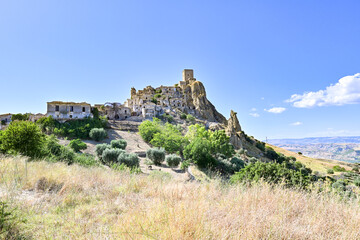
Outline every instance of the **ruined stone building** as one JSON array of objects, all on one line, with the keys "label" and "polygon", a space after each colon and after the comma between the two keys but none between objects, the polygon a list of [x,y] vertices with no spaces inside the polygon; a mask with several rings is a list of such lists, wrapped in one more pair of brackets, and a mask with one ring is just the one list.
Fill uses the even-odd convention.
[{"label": "ruined stone building", "polygon": [[91,105],[88,103],[84,102],[80,103],[70,102],[52,101],[54,102],[48,102],[47,105],[47,116],[52,116],[54,119],[62,121],[60,120],[81,119],[87,117],[92,117],[91,109]]},{"label": "ruined stone building", "polygon": [[0,131],[4,126],[8,125],[11,121],[12,115],[11,113],[6,113],[8,114],[1,114],[0,117]]},{"label": "ruined stone building", "polygon": [[108,120],[124,120],[130,117],[131,115],[131,109],[127,107],[120,103],[112,103],[106,102],[108,103],[105,103],[99,112],[106,116]]}]

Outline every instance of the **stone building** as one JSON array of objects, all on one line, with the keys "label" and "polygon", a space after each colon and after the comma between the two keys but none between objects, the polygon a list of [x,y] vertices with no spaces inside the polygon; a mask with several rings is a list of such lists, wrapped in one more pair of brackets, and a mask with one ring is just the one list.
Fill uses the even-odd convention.
[{"label": "stone building", "polygon": [[124,120],[130,117],[131,115],[131,110],[130,108],[125,106],[120,103],[110,103],[108,102],[103,105],[104,106],[103,115],[104,115],[110,120]]},{"label": "stone building", "polygon": [[8,114],[1,114],[0,117],[0,131],[4,126],[8,125],[11,121],[12,115],[11,113],[6,113]]},{"label": "stone building", "polygon": [[80,119],[88,117],[92,117],[91,109],[91,105],[89,103],[83,102],[80,103],[70,102],[54,101],[52,102],[48,102],[47,105],[47,116],[52,116],[54,119],[62,121],[60,120]]}]

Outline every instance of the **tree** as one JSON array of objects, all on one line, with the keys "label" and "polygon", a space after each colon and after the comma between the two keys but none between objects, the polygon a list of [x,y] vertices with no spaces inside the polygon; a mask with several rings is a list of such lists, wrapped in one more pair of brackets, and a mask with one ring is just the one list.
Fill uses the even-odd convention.
[{"label": "tree", "polygon": [[107,134],[105,130],[102,128],[94,128],[92,129],[91,129],[89,134],[90,138],[94,139],[96,141],[100,141],[106,138]]},{"label": "tree", "polygon": [[2,147],[5,151],[10,152],[18,153],[22,154],[26,156],[33,157],[40,156],[43,145],[44,144],[45,136],[40,129],[35,123],[26,121],[13,121],[9,126],[3,133],[1,137]]},{"label": "tree", "polygon": [[139,127],[139,132],[144,141],[149,142],[152,140],[155,134],[161,131],[160,126],[160,120],[156,118],[154,118],[153,121],[151,121],[147,120],[141,123]]},{"label": "tree", "polygon": [[70,140],[69,147],[72,149],[76,152],[79,152],[81,150],[87,149],[87,147],[86,143],[83,142],[79,139],[75,139],[71,141]]}]

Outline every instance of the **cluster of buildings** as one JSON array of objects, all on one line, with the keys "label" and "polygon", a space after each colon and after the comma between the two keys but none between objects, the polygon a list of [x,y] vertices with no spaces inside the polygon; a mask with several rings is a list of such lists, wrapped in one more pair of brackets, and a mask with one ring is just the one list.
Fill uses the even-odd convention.
[{"label": "cluster of buildings", "polygon": [[[183,77],[181,81],[173,86],[162,86],[155,88],[148,86],[142,90],[136,90],[135,88],[131,88],[131,97],[126,100],[124,104],[118,103],[114,103],[96,104],[92,107],[90,103],[82,102],[71,102],[53,101],[47,103],[47,111],[46,116],[51,116],[55,119],[61,121],[65,121],[73,119],[80,119],[93,116],[94,111],[96,108],[100,115],[105,116],[110,120],[141,119],[146,119],[160,116],[165,113],[170,114],[174,114],[178,111],[194,114],[195,112],[195,107],[193,104],[190,85],[195,81],[193,69],[185,69],[183,72]],[[4,124],[11,122],[11,114],[0,115],[0,121]],[[36,121],[39,117],[43,117],[38,115],[32,115],[32,120]]]}]

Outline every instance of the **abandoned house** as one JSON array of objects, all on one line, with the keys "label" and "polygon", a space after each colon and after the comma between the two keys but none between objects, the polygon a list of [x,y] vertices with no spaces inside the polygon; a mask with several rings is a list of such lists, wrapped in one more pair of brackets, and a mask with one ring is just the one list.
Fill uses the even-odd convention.
[{"label": "abandoned house", "polygon": [[[130,117],[131,115],[131,109],[119,103],[110,103],[108,102],[104,104],[104,110],[102,110],[103,114],[106,115],[107,119],[112,120],[124,120]],[[100,113],[100,110],[99,111]]]},{"label": "abandoned house", "polygon": [[88,103],[84,102],[80,103],[70,102],[52,101],[54,102],[48,102],[47,105],[47,116],[52,116],[54,119],[61,120],[80,119],[88,117],[92,117],[91,109],[91,105]]}]

